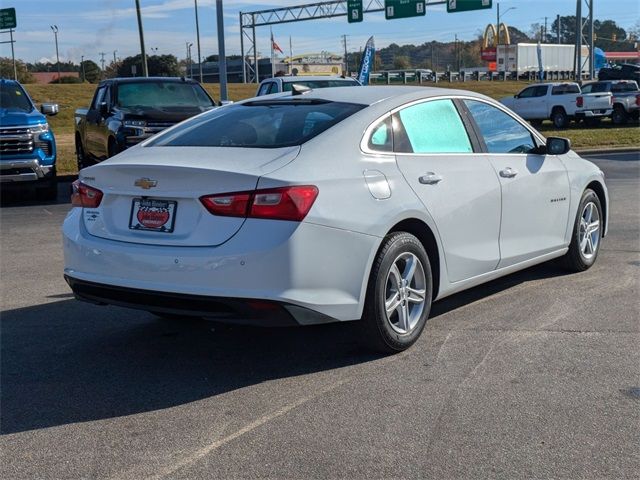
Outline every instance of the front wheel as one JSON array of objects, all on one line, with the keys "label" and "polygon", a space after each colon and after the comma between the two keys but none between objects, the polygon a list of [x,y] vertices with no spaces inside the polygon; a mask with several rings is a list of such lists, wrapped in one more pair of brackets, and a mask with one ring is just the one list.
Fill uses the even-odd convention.
[{"label": "front wheel", "polygon": [[568,251],[562,259],[564,266],[569,270],[576,272],[584,271],[591,267],[595,262],[599,251],[604,225],[603,220],[602,208],[599,198],[593,190],[588,189],[583,193],[574,225],[571,242]]},{"label": "front wheel", "polygon": [[395,232],[385,238],[373,266],[368,285],[362,322],[363,338],[368,346],[385,353],[393,353],[405,350],[415,343],[425,326],[431,306],[433,282],[429,258],[421,242],[414,236],[406,232]]}]

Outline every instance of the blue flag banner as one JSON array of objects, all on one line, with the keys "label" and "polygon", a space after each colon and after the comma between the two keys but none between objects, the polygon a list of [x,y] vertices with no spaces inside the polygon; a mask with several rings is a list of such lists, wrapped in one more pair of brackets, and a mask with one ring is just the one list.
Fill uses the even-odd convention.
[{"label": "blue flag banner", "polygon": [[357,80],[363,85],[367,85],[369,82],[370,71],[374,68],[374,57],[375,53],[374,38],[372,35],[368,40],[365,47],[362,57],[359,70]]}]

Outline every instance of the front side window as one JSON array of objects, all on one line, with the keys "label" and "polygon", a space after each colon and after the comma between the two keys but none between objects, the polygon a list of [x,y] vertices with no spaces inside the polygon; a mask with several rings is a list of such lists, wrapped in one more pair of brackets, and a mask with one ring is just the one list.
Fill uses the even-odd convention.
[{"label": "front side window", "polygon": [[96,110],[98,109],[100,104],[103,100],[106,89],[106,86],[100,86],[96,92],[93,103],[91,107],[91,109]]},{"label": "front side window", "polygon": [[452,101],[447,99],[424,102],[407,107],[399,111],[397,115],[401,123],[401,128],[398,136],[394,138],[396,152],[411,153],[469,153],[473,151],[466,129]]},{"label": "front side window", "polygon": [[220,147],[275,148],[299,145],[311,139],[365,107],[365,105],[338,102],[288,99],[286,100],[257,100],[237,104],[214,110],[205,115],[187,120],[165,135],[161,134],[149,143],[149,146],[197,146]]},{"label": "front side window", "polygon": [[530,152],[536,148],[536,144],[530,131],[519,122],[509,115],[501,110],[493,106],[483,102],[472,100],[464,100],[465,103],[477,125],[483,138],[489,153],[526,153]]},{"label": "front side window", "polygon": [[268,92],[273,82],[264,82],[260,87],[258,92],[256,96],[260,96],[268,94]]}]

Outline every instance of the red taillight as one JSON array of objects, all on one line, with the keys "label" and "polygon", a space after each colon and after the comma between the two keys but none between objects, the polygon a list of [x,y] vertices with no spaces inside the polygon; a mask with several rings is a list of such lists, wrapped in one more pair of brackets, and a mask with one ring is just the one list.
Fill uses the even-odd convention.
[{"label": "red taillight", "polygon": [[318,194],[318,188],[309,184],[301,186],[293,186],[244,192],[237,192],[202,196],[200,200],[208,211],[214,215],[298,221],[303,220],[311,208]]},{"label": "red taillight", "polygon": [[88,208],[97,208],[100,204],[104,193],[98,189],[87,185],[77,180],[72,183],[72,191],[71,202],[73,206]]},{"label": "red taillight", "polygon": [[640,95],[636,95],[636,100],[635,102],[637,106],[640,106]]},{"label": "red taillight", "polygon": [[576,103],[577,107],[583,107],[584,101],[583,97],[579,96],[576,99]]}]

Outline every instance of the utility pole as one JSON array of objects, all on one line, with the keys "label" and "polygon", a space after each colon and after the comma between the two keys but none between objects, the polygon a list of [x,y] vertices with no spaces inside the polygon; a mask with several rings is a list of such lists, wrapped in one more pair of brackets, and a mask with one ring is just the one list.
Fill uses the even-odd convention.
[{"label": "utility pole", "polygon": [[101,62],[102,70],[104,73],[105,65],[105,57],[106,53],[104,52],[100,52],[99,54],[101,57]]},{"label": "utility pole", "polygon": [[561,42],[561,18],[559,14],[557,16],[557,44],[560,44]]},{"label": "utility pole", "polygon": [[199,69],[199,82],[202,84],[203,80],[202,59],[201,54],[200,37],[199,30],[198,11],[198,7],[197,0],[194,0],[195,8],[196,31],[197,39],[197,49]]},{"label": "utility pole", "polygon": [[58,42],[58,30],[59,32],[57,25],[52,25],[54,26],[50,26],[54,34],[55,39],[56,55],[57,61],[58,79],[58,83],[60,83],[61,74],[60,65],[59,55]]},{"label": "utility pole", "polygon": [[114,50],[113,53],[113,63],[116,64],[117,62],[116,56],[117,50]]},{"label": "utility pole", "polygon": [[226,58],[225,47],[223,13],[223,5],[222,0],[216,0],[217,27],[218,39],[218,65],[220,89],[220,101],[227,101],[227,79]]},{"label": "utility pole", "polygon": [[345,33],[342,37],[344,49],[344,57],[345,69],[343,74],[347,77],[349,73],[348,70],[348,63],[347,42],[347,36]]},{"label": "utility pole", "polygon": [[496,33],[496,37],[497,35],[496,42],[496,47],[498,47],[500,43],[500,4],[501,3],[497,2],[497,14]]},{"label": "utility pole", "polygon": [[542,43],[546,43],[547,35],[547,18],[549,18],[545,16],[544,19],[545,19],[544,28],[544,38],[542,42]]},{"label": "utility pole", "polygon": [[138,25],[140,42],[142,61],[143,77],[149,77],[148,72],[147,59],[145,49],[143,28],[139,0],[135,0],[136,6],[137,19]]},{"label": "utility pole", "polygon": [[86,79],[85,72],[84,57],[82,54],[81,59],[81,65],[82,78],[82,82],[84,83]]},{"label": "utility pole", "polygon": [[193,45],[192,41],[191,43],[187,41],[186,43],[187,55],[187,60],[189,72],[188,74],[188,78],[192,78],[193,76],[192,69],[191,48]]}]

